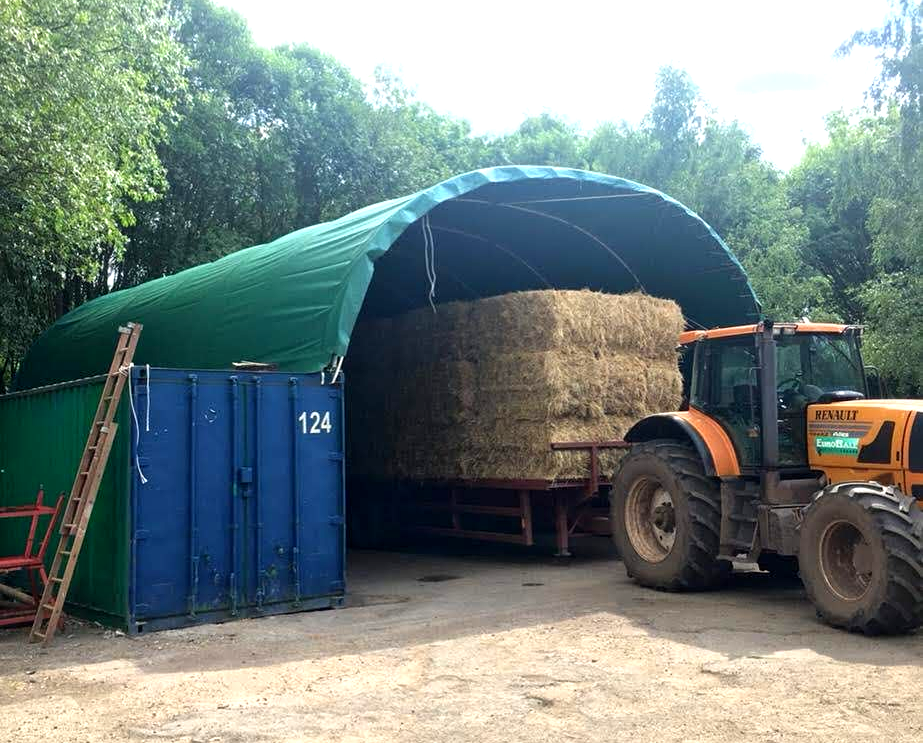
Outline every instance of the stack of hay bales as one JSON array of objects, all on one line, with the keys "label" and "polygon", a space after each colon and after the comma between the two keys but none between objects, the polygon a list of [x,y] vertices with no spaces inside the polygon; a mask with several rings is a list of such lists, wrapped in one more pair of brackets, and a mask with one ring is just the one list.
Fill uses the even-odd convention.
[{"label": "stack of hay bales", "polygon": [[[622,437],[632,422],[649,413],[675,409],[680,403],[681,383],[675,348],[684,323],[676,303],[639,294],[611,295],[588,291],[529,291],[464,303],[454,302],[417,310],[404,315],[357,324],[347,358],[348,467],[353,476],[375,479],[445,480],[505,478],[559,480],[586,476],[589,456],[584,452],[550,450],[552,441],[608,440]],[[609,451],[602,465],[611,469],[618,454]]]}]

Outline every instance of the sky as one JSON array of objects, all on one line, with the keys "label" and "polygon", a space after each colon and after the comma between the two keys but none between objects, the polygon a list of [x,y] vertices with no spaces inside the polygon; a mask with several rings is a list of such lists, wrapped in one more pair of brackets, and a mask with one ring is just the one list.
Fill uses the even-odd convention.
[{"label": "sky", "polygon": [[824,141],[824,116],[837,109],[853,110],[862,105],[877,68],[872,52],[859,49],[843,59],[835,56],[836,49],[857,30],[879,26],[887,14],[888,0],[808,0],[676,2],[672,0],[533,2],[467,0],[463,3],[407,0],[401,3],[303,0],[217,0],[244,15],[257,42],[265,47],[303,41],[337,58],[364,81],[371,81],[376,65],[386,65],[435,110],[469,120],[476,134],[501,134],[515,129],[524,118],[548,111],[588,131],[603,120],[624,120],[636,125],[650,107],[657,68],[666,64],[688,70],[710,108],[722,119],[739,120],[774,165],[785,170],[798,163],[807,141]]}]

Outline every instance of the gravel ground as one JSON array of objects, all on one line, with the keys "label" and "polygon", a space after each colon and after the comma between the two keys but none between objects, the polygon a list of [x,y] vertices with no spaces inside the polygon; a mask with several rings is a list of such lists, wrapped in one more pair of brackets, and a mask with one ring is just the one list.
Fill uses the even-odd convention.
[{"label": "gravel ground", "polygon": [[775,582],[765,573],[738,573],[726,589],[708,594],[678,595],[647,591],[627,581],[622,565],[607,555],[579,558],[565,565],[532,555],[484,550],[449,556],[360,552],[350,554],[350,600],[346,609],[265,618],[127,638],[90,626],[71,626],[48,651],[25,645],[25,630],[0,632],[0,741],[445,741],[453,743],[500,741],[815,741],[919,740],[923,733],[920,693],[923,635],[873,640],[830,629],[817,622],[799,584]]}]

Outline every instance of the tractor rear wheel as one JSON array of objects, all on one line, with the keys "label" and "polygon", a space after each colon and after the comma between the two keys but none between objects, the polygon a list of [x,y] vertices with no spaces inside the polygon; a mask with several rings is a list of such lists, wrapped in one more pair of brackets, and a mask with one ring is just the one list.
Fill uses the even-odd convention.
[{"label": "tractor rear wheel", "polygon": [[846,482],[830,486],[819,492],[804,511],[800,532],[799,557],[800,572],[807,592],[820,617],[833,626],[870,635],[905,633],[923,624],[923,514],[915,501],[894,487],[872,482]]},{"label": "tractor rear wheel", "polygon": [[717,560],[721,519],[720,494],[717,483],[706,476],[699,455],[692,446],[675,440],[654,440],[635,445],[624,459],[614,479],[611,495],[611,524],[614,540],[629,575],[642,585],[665,590],[692,590],[713,587],[726,572],[728,565]]}]

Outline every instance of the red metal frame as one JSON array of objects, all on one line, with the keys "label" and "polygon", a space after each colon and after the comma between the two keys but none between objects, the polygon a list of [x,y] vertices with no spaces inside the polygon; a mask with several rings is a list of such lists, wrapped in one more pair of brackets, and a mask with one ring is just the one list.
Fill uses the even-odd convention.
[{"label": "red metal frame", "polygon": [[[64,493],[60,494],[54,506],[43,505],[44,493],[43,489],[39,489],[34,504],[0,507],[0,518],[30,518],[31,521],[23,552],[18,555],[0,557],[0,573],[22,570],[28,571],[31,593],[32,605],[24,604],[0,611],[0,626],[32,623],[34,619],[41,596],[48,579],[44,564],[45,554],[64,499]],[[36,533],[39,519],[45,515],[50,516],[44,535],[36,551],[34,550]],[[41,590],[36,580],[36,572],[41,580]]]},{"label": "red metal frame", "polygon": [[[451,517],[452,526],[437,526],[414,524],[404,526],[418,533],[512,543],[532,546],[534,542],[532,514],[534,497],[552,497],[557,556],[570,556],[569,543],[572,538],[608,533],[608,509],[593,507],[592,501],[599,493],[601,487],[610,484],[599,472],[599,450],[630,448],[630,444],[621,440],[604,441],[555,442],[550,445],[553,450],[587,450],[590,458],[588,478],[561,480],[523,479],[482,479],[435,481],[418,483],[423,491],[449,489],[448,503],[429,498],[408,504],[408,509],[449,513]],[[460,525],[461,514],[477,514],[518,519],[520,523],[519,533],[466,529]],[[460,490],[493,490],[519,490],[519,504],[502,506],[480,503],[467,503],[460,500]]]}]

